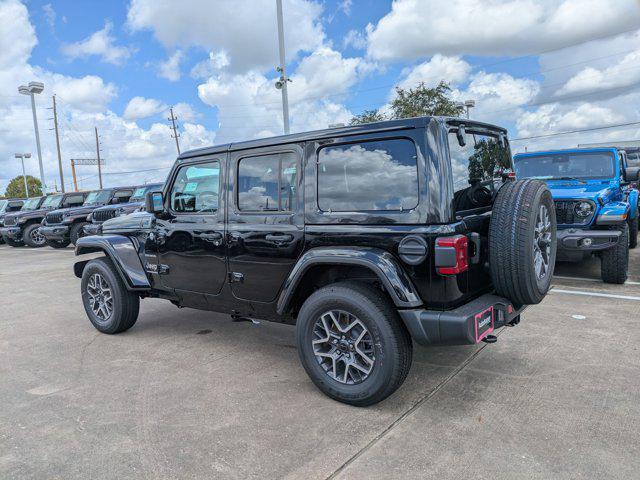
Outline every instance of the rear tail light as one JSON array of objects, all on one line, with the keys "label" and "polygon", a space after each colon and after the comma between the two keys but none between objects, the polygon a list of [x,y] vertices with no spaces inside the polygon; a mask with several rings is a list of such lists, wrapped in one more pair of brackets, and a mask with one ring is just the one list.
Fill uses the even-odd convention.
[{"label": "rear tail light", "polygon": [[468,239],[463,234],[450,237],[440,237],[436,239],[435,260],[435,265],[438,273],[444,275],[454,275],[466,271],[469,266]]}]

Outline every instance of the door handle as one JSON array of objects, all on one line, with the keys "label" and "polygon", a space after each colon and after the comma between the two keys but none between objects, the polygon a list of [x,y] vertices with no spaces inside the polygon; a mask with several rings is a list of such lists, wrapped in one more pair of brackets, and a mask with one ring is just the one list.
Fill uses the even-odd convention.
[{"label": "door handle", "polygon": [[289,234],[268,234],[264,237],[267,241],[280,242],[287,242],[293,240],[293,235]]}]

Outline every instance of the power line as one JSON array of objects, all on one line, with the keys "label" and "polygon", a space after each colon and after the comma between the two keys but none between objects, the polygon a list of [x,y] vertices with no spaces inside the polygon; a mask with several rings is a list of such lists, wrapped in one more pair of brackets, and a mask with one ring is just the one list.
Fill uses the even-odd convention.
[{"label": "power line", "polygon": [[510,142],[520,141],[551,137],[584,132],[596,131],[601,130],[615,128],[626,127],[640,125],[640,121],[636,122],[632,122],[617,124],[588,128],[572,130],[570,131],[556,132],[548,134],[539,135],[509,139]]}]

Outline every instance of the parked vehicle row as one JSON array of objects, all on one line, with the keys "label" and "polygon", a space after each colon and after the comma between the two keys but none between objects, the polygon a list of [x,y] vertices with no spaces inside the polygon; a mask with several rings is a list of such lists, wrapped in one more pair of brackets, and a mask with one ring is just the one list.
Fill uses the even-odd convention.
[{"label": "parked vehicle row", "polygon": [[542,301],[550,287],[556,259],[578,260],[595,253],[602,258],[602,277],[606,282],[623,283],[628,275],[628,248],[636,246],[638,218],[638,168],[628,167],[624,153],[614,148],[548,151],[511,156],[506,129],[465,119],[428,117],[352,126],[217,146],[181,153],[164,184],[90,192],[79,206],[60,209],[72,194],[28,206],[26,211],[5,216],[5,225],[0,231],[12,243],[37,244],[33,232],[54,248],[74,243],[76,255],[101,252],[103,257],[75,262],[74,274],[81,279],[82,300],[88,318],[98,331],[109,334],[121,333],[136,324],[141,298],[164,298],[175,305],[230,314],[235,319],[259,319],[296,325],[296,343],[302,365],[315,385],[331,398],[360,407],[377,403],[393,393],[404,381],[411,366],[413,345],[459,345],[498,341],[493,332],[502,327],[519,325],[523,310]]},{"label": "parked vehicle row", "polygon": [[85,228],[94,233],[93,225],[98,226],[105,219],[132,212],[141,207],[146,191],[159,188],[162,184],[152,184],[139,187],[118,187],[86,192],[57,193],[26,200],[19,210],[8,213],[1,217],[3,222],[0,226],[0,236],[11,246],[27,246],[37,248],[47,245],[53,248],[64,248],[71,244],[75,245],[78,239],[86,234]]}]

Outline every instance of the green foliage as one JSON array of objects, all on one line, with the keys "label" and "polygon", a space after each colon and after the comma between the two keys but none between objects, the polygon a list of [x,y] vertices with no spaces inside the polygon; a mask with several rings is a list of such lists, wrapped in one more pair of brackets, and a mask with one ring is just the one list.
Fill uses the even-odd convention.
[{"label": "green foliage", "polygon": [[350,125],[358,125],[375,122],[382,121],[386,119],[384,115],[377,110],[366,110],[360,114],[353,117],[350,121]]},{"label": "green foliage", "polygon": [[[8,184],[4,195],[9,198],[22,198],[26,197],[23,178],[21,175],[13,178]],[[30,197],[40,196],[43,194],[41,181],[33,176],[27,175],[26,177]]]},{"label": "green foliage", "polygon": [[355,125],[388,119],[396,119],[409,118],[423,116],[460,116],[464,111],[464,107],[460,106],[453,100],[449,97],[451,89],[446,82],[442,81],[434,88],[428,88],[423,81],[415,88],[405,89],[396,86],[396,96],[391,103],[390,108],[391,112],[388,118],[377,110],[366,110],[361,114],[356,116],[351,119],[350,124]]},{"label": "green foliage", "polygon": [[[507,150],[496,140],[488,140],[482,139],[474,144],[474,153],[469,159],[469,178],[475,180],[487,180],[495,177],[496,170],[505,169],[510,168],[510,158]],[[471,140],[471,134],[466,137]]]}]

